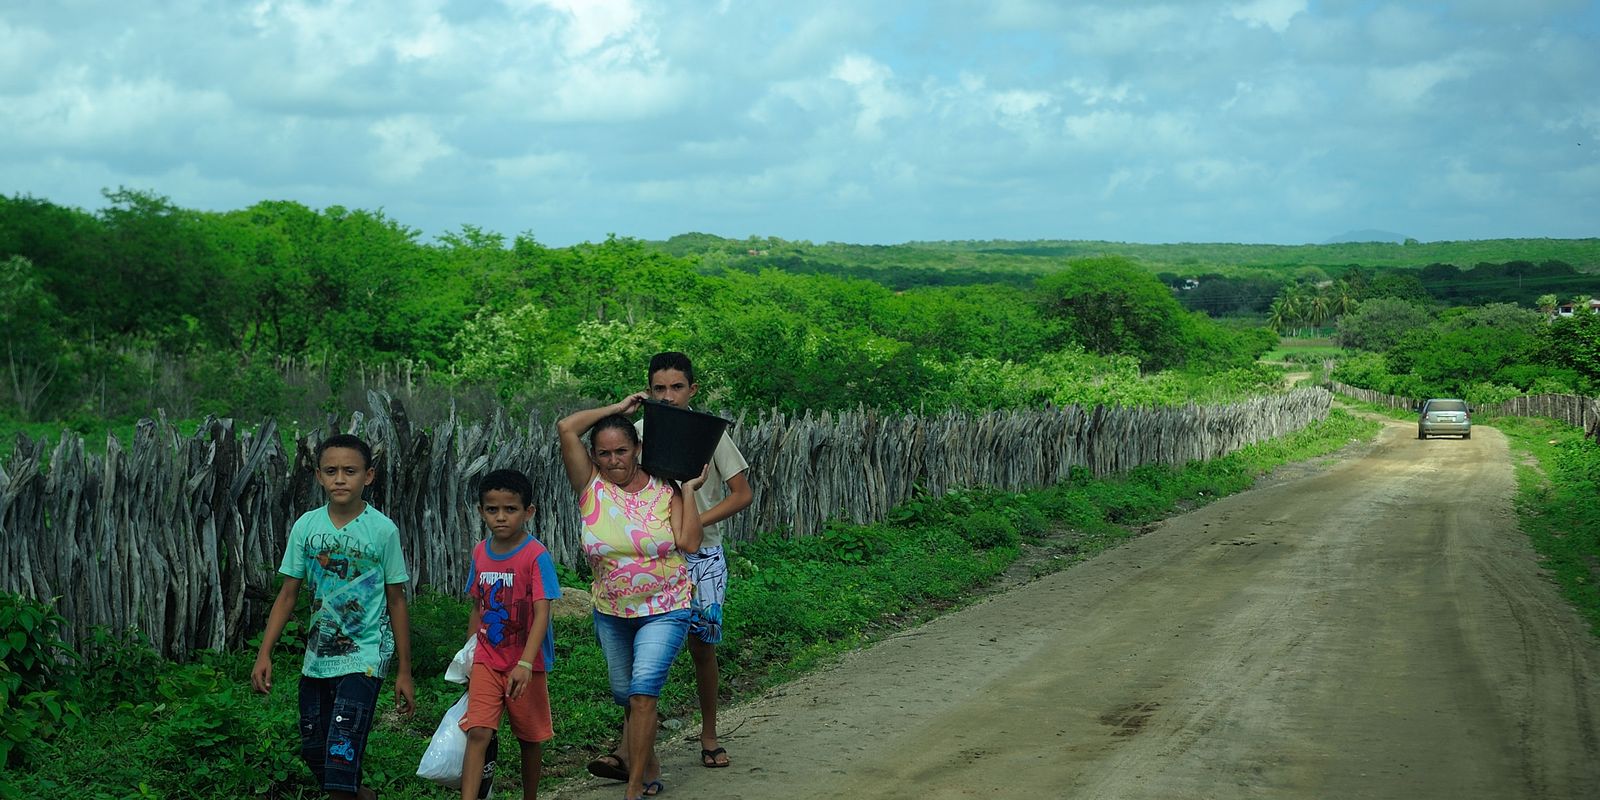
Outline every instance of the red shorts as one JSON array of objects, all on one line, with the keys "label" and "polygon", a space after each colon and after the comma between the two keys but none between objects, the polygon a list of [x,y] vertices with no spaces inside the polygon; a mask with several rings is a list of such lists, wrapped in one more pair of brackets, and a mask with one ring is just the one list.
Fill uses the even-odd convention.
[{"label": "red shorts", "polygon": [[509,718],[512,730],[517,739],[527,742],[542,742],[553,738],[553,730],[546,675],[544,671],[533,671],[531,680],[515,700],[506,696],[509,674],[497,672],[480,663],[474,663],[469,681],[467,709],[460,723],[461,730],[466,731],[476,727],[499,729],[502,712]]}]

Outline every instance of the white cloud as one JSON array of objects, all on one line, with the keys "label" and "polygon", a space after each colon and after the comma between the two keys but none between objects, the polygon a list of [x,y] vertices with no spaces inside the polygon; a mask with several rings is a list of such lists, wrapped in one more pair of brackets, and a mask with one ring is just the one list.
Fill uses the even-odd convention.
[{"label": "white cloud", "polygon": [[848,84],[854,92],[858,110],[854,124],[855,135],[865,139],[876,139],[882,135],[883,121],[907,115],[911,110],[911,103],[889,86],[894,73],[888,67],[867,56],[852,54],[840,60],[829,73],[830,77]]},{"label": "white cloud", "polygon": [[533,153],[509,157],[488,159],[488,163],[493,173],[497,178],[515,181],[568,177],[580,171],[580,160],[569,153]]},{"label": "white cloud", "polygon": [[1374,67],[1368,71],[1367,87],[1373,95],[1395,106],[1413,107],[1436,87],[1442,83],[1468,76],[1472,71],[1466,59],[1458,56],[1443,59],[1392,67]]},{"label": "white cloud", "polygon": [[1193,29],[1197,21],[1191,12],[1177,6],[1159,5],[1150,6],[1123,5],[1114,7],[1090,6],[1073,9],[1069,18],[1064,23],[1064,36],[1077,53],[1123,54],[1149,51],[1154,46],[1167,46],[1183,38],[1182,34]]},{"label": "white cloud", "polygon": [[370,127],[378,145],[372,156],[372,167],[375,177],[385,182],[403,183],[419,177],[430,162],[453,155],[456,150],[444,142],[426,119],[412,115],[379,119]]},{"label": "white cloud", "polygon": [[1247,183],[1249,178],[1262,176],[1262,168],[1246,160],[1208,157],[1180,161],[1174,168],[1174,174],[1195,188],[1204,191],[1215,191],[1239,186]]},{"label": "white cloud", "polygon": [[570,18],[563,37],[564,52],[569,57],[580,57],[607,46],[622,45],[625,51],[640,46],[650,49],[648,39],[629,36],[641,22],[642,15],[633,0],[545,0],[538,4],[559,10]]},{"label": "white cloud", "polygon": [[1111,85],[1100,84],[1080,77],[1074,77],[1068,81],[1069,88],[1080,97],[1083,103],[1088,106],[1095,106],[1103,103],[1116,105],[1143,99],[1131,91],[1126,83]]},{"label": "white cloud", "polygon": [[1476,171],[1462,158],[1448,159],[1444,167],[1442,178],[1444,187],[1454,199],[1465,205],[1478,207],[1497,205],[1506,194],[1505,180],[1500,175]]},{"label": "white cloud", "polygon": [[230,107],[226,97],[214,91],[185,92],[164,79],[149,77],[117,79],[102,85],[88,81],[86,68],[78,67],[52,75],[37,91],[10,99],[3,117],[10,129],[10,139],[33,146],[124,149],[148,138],[147,146],[160,147],[163,141],[185,134],[190,127],[226,115]]},{"label": "white cloud", "polygon": [[689,7],[646,0],[391,0],[261,0],[248,4],[133,4],[78,0],[71,4],[13,3],[0,13],[0,188],[91,204],[102,185],[148,188],[201,208],[234,207],[267,197],[385,209],[430,232],[469,222],[500,230],[536,229],[551,244],[593,235],[706,230],[853,241],[1061,233],[1064,219],[1081,236],[1152,241],[1175,235],[1316,241],[1357,224],[1470,238],[1478,228],[1450,233],[1457,220],[1485,220],[1533,235],[1595,235],[1600,193],[1591,191],[1600,151],[1596,6],[1574,0],[1525,3],[1373,4],[1350,0],[1238,0],[1199,4],[1152,0],[1089,4],[1020,0],[957,4],[820,0],[806,6],[763,0]]},{"label": "white cloud", "polygon": [[7,20],[0,18],[0,94],[21,90],[30,84],[39,64],[44,61],[54,45],[52,37],[47,33],[38,29],[10,24]]},{"label": "white cloud", "polygon": [[1307,8],[1307,0],[1250,0],[1250,2],[1230,6],[1228,10],[1231,17],[1254,27],[1266,27],[1278,33],[1283,33],[1295,17],[1305,12]]},{"label": "white cloud", "polygon": [[1160,169],[1147,165],[1136,169],[1124,167],[1114,170],[1107,179],[1099,195],[1104,199],[1109,199],[1126,188],[1136,192],[1145,188],[1160,174]]},{"label": "white cloud", "polygon": [[1129,152],[1157,152],[1169,154],[1191,150],[1196,137],[1192,124],[1186,120],[1175,115],[1163,113],[1140,115],[1124,111],[1094,111],[1067,117],[1064,122],[1064,133],[1075,143],[1090,149]]}]

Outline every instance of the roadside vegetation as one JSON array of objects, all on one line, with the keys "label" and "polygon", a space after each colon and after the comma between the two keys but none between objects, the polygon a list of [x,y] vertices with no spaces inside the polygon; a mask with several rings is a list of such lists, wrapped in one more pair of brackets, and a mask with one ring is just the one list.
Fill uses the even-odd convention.
[{"label": "roadside vegetation", "polygon": [[[1375,432],[1376,425],[1337,411],[1295,434],[1182,468],[1147,467],[1101,480],[1079,470],[1061,485],[1026,494],[973,490],[913,499],[876,525],[833,524],[819,536],[791,539],[773,535],[736,546],[729,603],[741,610],[731,618],[722,656],[725,688],[737,702],[821,665],[839,655],[1009,585],[1068,567],[1141,533],[1148,523],[1248,488],[1274,467],[1327,454]],[[203,653],[190,664],[167,663],[136,638],[101,631],[83,653],[70,653],[52,633],[61,621],[49,608],[15,597],[0,597],[0,697],[7,706],[0,749],[7,770],[0,777],[0,797],[23,798],[67,795],[86,798],[201,797],[314,798],[297,751],[293,680],[282,680],[268,699],[249,691],[250,653]],[[458,598],[426,593],[413,602],[412,619],[419,712],[409,721],[385,711],[366,752],[370,779],[389,799],[445,796],[412,775],[434,725],[461,689],[442,680],[443,668],[463,640],[468,609]],[[557,620],[557,666],[550,683],[558,737],[546,750],[551,783],[571,777],[617,729],[620,711],[609,701],[602,656],[582,617]],[[662,701],[668,717],[684,723],[694,713],[689,661],[680,658]],[[288,634],[276,653],[278,675],[297,675],[303,642]],[[563,569],[563,583],[580,585],[583,577]],[[508,785],[515,770],[502,770]]]},{"label": "roadside vegetation", "polygon": [[1600,636],[1600,521],[1591,514],[1595,498],[1600,495],[1600,443],[1587,439],[1579,428],[1544,418],[1496,418],[1493,424],[1508,436],[1516,453],[1532,457],[1534,463],[1519,459],[1516,467],[1518,488],[1516,504],[1519,524],[1543,559],[1545,571],[1590,624],[1593,632]]},{"label": "roadside vegetation", "polygon": [[924,285],[896,291],[876,282],[832,275],[722,268],[627,237],[552,249],[525,233],[512,239],[471,227],[424,244],[416,231],[377,212],[266,202],[232,212],[195,212],[148,193],[119,189],[96,214],[21,196],[0,201],[0,414],[17,423],[49,423],[89,432],[131,423],[160,409],[177,421],[210,415],[307,423],[365,406],[365,390],[379,386],[400,395],[420,414],[455,403],[466,414],[495,402],[519,412],[616,397],[639,388],[648,355],[667,348],[688,351],[702,367],[700,405],[722,410],[803,412],[864,406],[897,411],[1023,407],[1044,403],[1145,405],[1187,403],[1196,387],[1204,397],[1244,397],[1277,384],[1253,365],[1277,338],[1257,325],[1224,324],[1184,306],[1150,270],[1120,255],[1057,260],[1022,284]]},{"label": "roadside vegetation", "polygon": [[1477,405],[1489,405],[1522,394],[1600,394],[1600,315],[1585,313],[1551,319],[1549,312],[1502,303],[1438,311],[1398,301],[1371,302],[1340,323],[1340,337],[1353,352],[1334,369],[1332,377],[1349,384],[1404,397],[1459,397]]}]

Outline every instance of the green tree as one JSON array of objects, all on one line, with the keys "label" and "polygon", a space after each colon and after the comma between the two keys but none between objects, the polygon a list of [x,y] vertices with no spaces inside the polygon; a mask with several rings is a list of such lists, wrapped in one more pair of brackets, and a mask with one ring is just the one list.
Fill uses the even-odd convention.
[{"label": "green tree", "polygon": [[1546,369],[1570,370],[1588,384],[1582,391],[1591,392],[1600,384],[1600,315],[1582,313],[1555,319],[1542,329],[1538,336],[1535,359]]},{"label": "green tree", "polygon": [[1040,278],[1036,284],[1045,316],[1062,321],[1071,338],[1093,353],[1133,355],[1147,369],[1157,370],[1182,363],[1184,355],[1183,320],[1185,313],[1171,292],[1155,276],[1125,258],[1112,256],[1071,260],[1063,271]]},{"label": "green tree", "polygon": [[46,290],[39,270],[26,258],[13,256],[0,263],[0,345],[4,362],[8,400],[24,420],[36,419],[54,383],[59,369],[64,343],[58,329],[61,321],[54,299]]},{"label": "green tree", "polygon": [[508,400],[532,387],[547,385],[559,358],[560,340],[548,327],[549,311],[528,302],[508,312],[497,312],[481,309],[454,337],[452,345],[458,354],[453,364],[455,373],[460,380],[493,386],[502,400]]},{"label": "green tree", "polygon": [[1408,331],[1427,326],[1432,320],[1431,315],[1416,304],[1393,298],[1375,298],[1359,304],[1353,312],[1342,317],[1337,324],[1337,339],[1340,345],[1348,348],[1373,351],[1384,351],[1395,345]]}]

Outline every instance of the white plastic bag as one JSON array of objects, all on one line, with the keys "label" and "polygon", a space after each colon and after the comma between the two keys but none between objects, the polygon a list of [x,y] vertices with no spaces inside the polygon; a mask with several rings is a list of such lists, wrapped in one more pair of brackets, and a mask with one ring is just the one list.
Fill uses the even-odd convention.
[{"label": "white plastic bag", "polygon": [[444,677],[448,681],[459,684],[465,684],[469,682],[478,636],[473,634],[455,656],[447,667]]},{"label": "white plastic bag", "polygon": [[459,728],[467,706],[467,693],[463,695],[445,712],[417,769],[418,776],[450,788],[460,788],[466,743],[466,733]]}]

